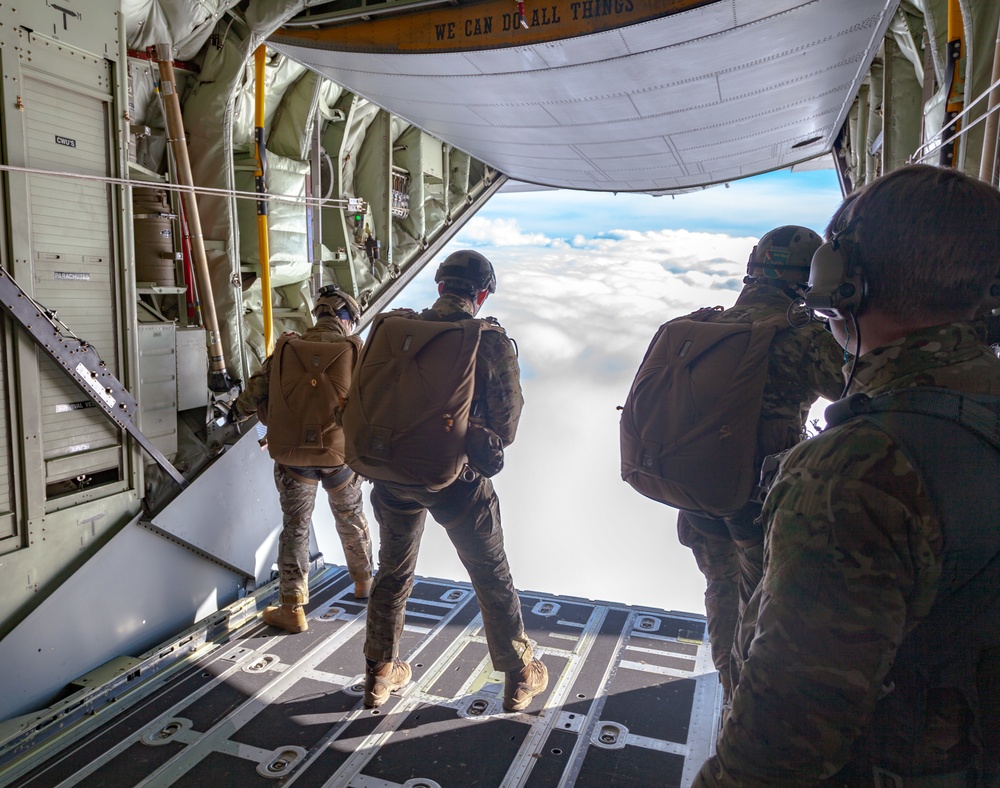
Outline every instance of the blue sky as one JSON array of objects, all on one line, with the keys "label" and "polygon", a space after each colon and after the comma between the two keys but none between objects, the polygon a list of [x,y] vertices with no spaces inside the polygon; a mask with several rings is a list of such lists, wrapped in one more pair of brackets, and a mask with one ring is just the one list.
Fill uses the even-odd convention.
[{"label": "blue sky", "polygon": [[834,170],[821,170],[798,173],[783,170],[687,194],[655,197],[643,194],[616,194],[565,191],[501,192],[480,211],[479,217],[515,220],[524,234],[535,234],[572,241],[575,236],[594,237],[622,230],[638,231],[672,229],[758,237],[777,224],[800,224],[821,231],[841,198]]},{"label": "blue sky", "polygon": [[[778,224],[803,224],[821,233],[841,198],[833,170],[800,173],[778,172],[671,198],[560,191],[500,192],[462,228],[440,257],[458,248],[477,248],[493,261],[498,277],[498,292],[487,300],[481,315],[495,315],[519,344],[525,407],[516,442],[508,449],[505,468],[494,480],[500,498],[506,547],[518,589],[703,613],[704,582],[689,551],[676,540],[676,512],[635,492],[620,479],[617,406],[623,403],[638,365],[658,325],[704,305],[733,305],[742,283],[747,257],[756,239]],[[443,531],[428,522],[418,564],[419,575],[465,579],[465,573]],[[421,308],[433,301],[435,259],[400,296],[396,305]]]}]

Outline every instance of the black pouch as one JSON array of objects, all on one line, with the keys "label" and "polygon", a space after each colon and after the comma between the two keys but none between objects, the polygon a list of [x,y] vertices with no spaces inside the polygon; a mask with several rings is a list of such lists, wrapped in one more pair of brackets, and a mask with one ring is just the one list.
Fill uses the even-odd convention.
[{"label": "black pouch", "polygon": [[486,478],[493,476],[503,468],[504,460],[504,452],[503,445],[499,437],[486,426],[474,423],[469,423],[466,438],[466,450],[469,466]]}]

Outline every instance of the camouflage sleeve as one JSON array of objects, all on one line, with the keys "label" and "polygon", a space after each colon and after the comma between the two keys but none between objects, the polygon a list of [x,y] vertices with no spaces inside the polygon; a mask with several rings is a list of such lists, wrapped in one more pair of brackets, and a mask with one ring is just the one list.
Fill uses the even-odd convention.
[{"label": "camouflage sleeve", "polygon": [[760,603],[751,642],[737,647],[744,659],[731,710],[718,740],[717,755],[703,765],[694,786],[802,786],[835,774],[843,765],[877,699],[901,638],[912,624],[913,616],[926,614],[937,585],[935,547],[926,535],[934,533],[932,512],[901,503],[920,499],[918,478],[885,434],[863,423],[852,423],[796,447],[789,454],[765,503],[767,534],[764,578],[750,607]]},{"label": "camouflage sleeve", "polygon": [[245,418],[256,414],[259,405],[267,399],[268,393],[268,379],[271,357],[267,357],[259,370],[251,376],[244,391],[239,395],[234,404],[240,417]]},{"label": "camouflage sleeve", "polygon": [[817,395],[831,401],[839,400],[845,381],[843,374],[844,351],[830,332],[819,324],[815,324],[808,368],[812,377],[811,382],[812,391]]},{"label": "camouflage sleeve", "polygon": [[521,389],[519,365],[512,341],[503,333],[498,331],[483,331],[477,363],[487,369],[484,378],[487,426],[499,436],[505,447],[512,443],[515,437],[524,401]]}]

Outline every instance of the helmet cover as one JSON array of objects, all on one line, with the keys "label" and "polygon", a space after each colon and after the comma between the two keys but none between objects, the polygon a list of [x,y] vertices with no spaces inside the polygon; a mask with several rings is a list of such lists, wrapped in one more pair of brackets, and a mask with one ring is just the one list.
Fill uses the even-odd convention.
[{"label": "helmet cover", "polygon": [[476,293],[487,291],[491,293],[496,292],[496,279],[493,267],[489,260],[482,254],[471,250],[460,250],[449,255],[439,266],[435,276],[435,283],[447,282],[458,283],[469,287]]},{"label": "helmet cover", "polygon": [[355,299],[342,290],[337,284],[331,284],[323,287],[319,290],[312,313],[316,316],[326,315],[337,316],[338,310],[346,310],[349,314],[352,321],[356,323],[360,320],[361,310]]},{"label": "helmet cover", "polygon": [[822,239],[807,227],[789,225],[776,228],[762,236],[751,252],[747,266],[747,276],[769,279],[779,279],[790,282],[803,284],[808,281],[810,266],[813,254],[823,243]]}]

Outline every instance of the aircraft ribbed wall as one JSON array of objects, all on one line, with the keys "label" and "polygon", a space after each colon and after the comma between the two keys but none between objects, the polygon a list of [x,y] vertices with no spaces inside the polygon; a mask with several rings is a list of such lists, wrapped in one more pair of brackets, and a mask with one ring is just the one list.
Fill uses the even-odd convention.
[{"label": "aircraft ribbed wall", "polygon": [[8,384],[8,366],[6,333],[3,321],[0,321],[0,408],[0,479],[0,552],[4,548],[6,540],[14,536],[16,532],[16,523],[12,498],[12,462],[9,427],[6,416],[9,411],[8,404],[10,398]]},{"label": "aircraft ribbed wall", "polygon": [[[114,375],[118,375],[118,344],[114,300],[114,255],[108,184],[102,182],[32,175],[29,180],[32,262],[36,298],[77,334],[95,347]],[[110,96],[92,95],[40,75],[24,75],[28,167],[106,177],[109,171],[108,106]],[[120,465],[120,440],[116,429],[54,362],[39,353],[45,470],[47,484]]]}]

